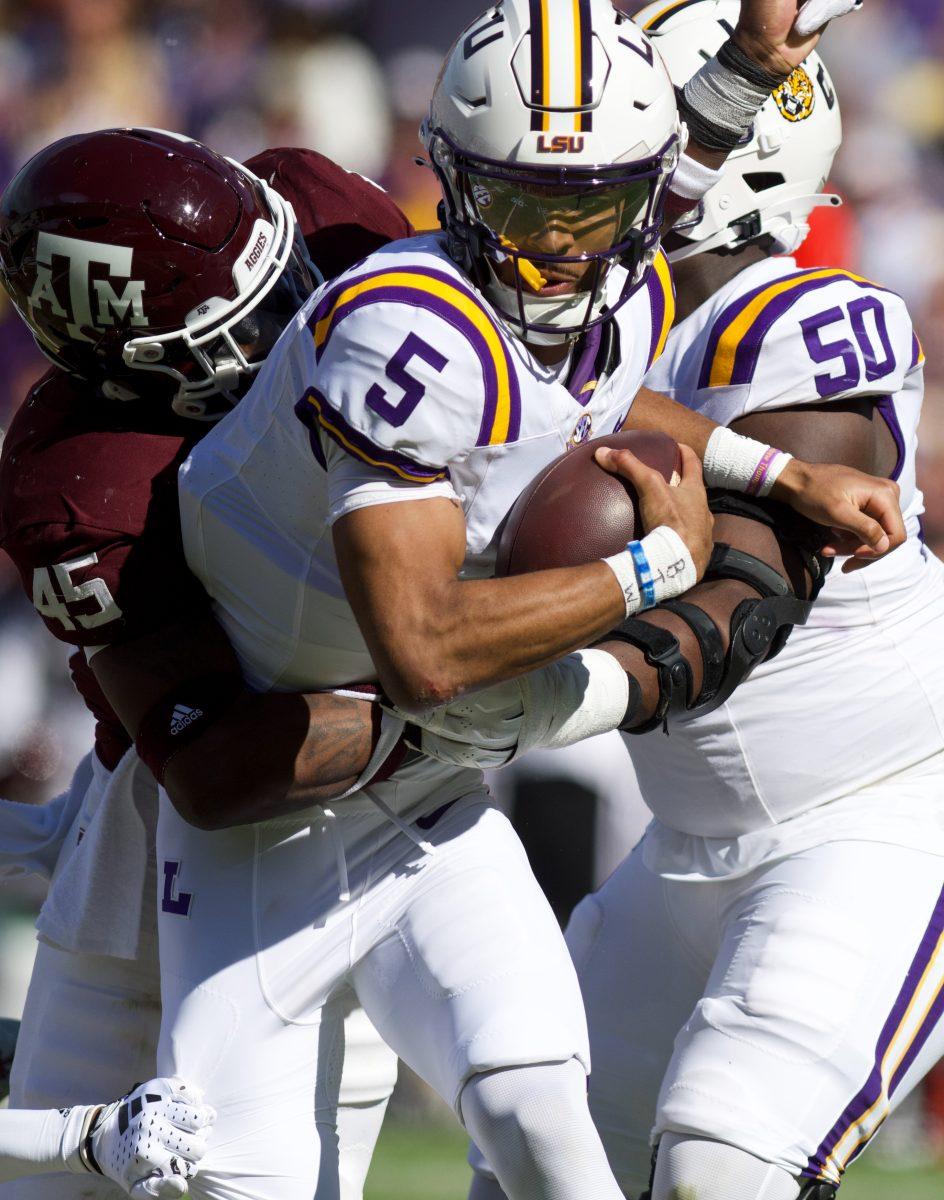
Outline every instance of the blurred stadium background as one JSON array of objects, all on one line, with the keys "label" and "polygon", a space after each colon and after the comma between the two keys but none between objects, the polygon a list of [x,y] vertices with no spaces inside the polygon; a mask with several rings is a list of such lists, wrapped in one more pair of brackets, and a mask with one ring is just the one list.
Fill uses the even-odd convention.
[{"label": "blurred stadium background", "polygon": [[[433,176],[412,162],[420,148],[415,134],[442,56],[458,30],[486,5],[478,0],[181,0],[0,0],[0,186],[41,146],[68,133],[133,123],[181,130],[238,159],[275,144],[311,146],[384,184],[418,228],[434,226],[437,193]],[[910,306],[929,360],[920,470],[927,503],[926,540],[944,552],[944,56],[944,7],[939,0],[867,0],[864,12],[829,31],[822,48],[838,86],[846,133],[832,182],[848,201],[841,210],[818,210],[819,221],[802,253],[804,265],[847,266],[903,294]],[[63,786],[91,738],[91,724],[71,690],[62,647],[47,636],[23,596],[8,560],[0,556],[0,796],[41,804]],[[368,1185],[368,1200],[458,1200],[466,1194],[465,1142],[449,1115],[413,1080],[403,1079]],[[944,1194],[944,1080],[940,1073],[889,1124],[842,1190],[846,1200],[931,1200]],[[555,810],[568,838],[529,843],[562,917],[591,882],[608,868],[605,836],[594,854],[593,798],[561,782]],[[34,881],[13,881],[0,890],[0,1016],[19,1016],[33,954],[32,919],[43,896]],[[18,319],[0,294],[0,432],[43,365]],[[526,822],[528,797],[525,780],[509,799]],[[606,827],[601,805],[595,829]],[[621,0],[625,12],[642,6]]]}]

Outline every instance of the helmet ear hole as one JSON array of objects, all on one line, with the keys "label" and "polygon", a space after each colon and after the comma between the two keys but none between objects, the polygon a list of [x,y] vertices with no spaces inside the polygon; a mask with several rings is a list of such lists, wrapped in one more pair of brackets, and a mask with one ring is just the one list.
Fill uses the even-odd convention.
[{"label": "helmet ear hole", "polygon": [[784,184],[786,179],[781,172],[760,171],[762,172],[746,172],[743,177],[746,184],[754,193],[759,193]]}]

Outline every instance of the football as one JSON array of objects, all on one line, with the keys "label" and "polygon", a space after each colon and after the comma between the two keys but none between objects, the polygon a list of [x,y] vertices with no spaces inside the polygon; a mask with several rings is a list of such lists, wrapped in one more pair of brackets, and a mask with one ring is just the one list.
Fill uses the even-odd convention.
[{"label": "football", "polygon": [[643,532],[636,493],[630,482],[606,471],[594,461],[594,452],[602,446],[630,450],[646,464],[659,471],[668,482],[677,484],[681,469],[679,445],[669,436],[655,432],[627,431],[596,438],[562,454],[535,477],[516,500],[501,531],[496,562],[496,575],[511,575],[543,569],[578,565],[617,553]]}]

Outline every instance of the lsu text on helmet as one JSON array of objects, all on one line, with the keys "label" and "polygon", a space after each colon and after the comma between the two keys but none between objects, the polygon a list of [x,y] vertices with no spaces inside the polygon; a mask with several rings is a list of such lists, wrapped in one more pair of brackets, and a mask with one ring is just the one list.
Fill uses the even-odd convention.
[{"label": "lsu text on helmet", "polygon": [[[666,247],[670,260],[677,261],[708,250],[732,249],[764,236],[771,237],[776,253],[793,253],[809,233],[808,217],[813,207],[840,204],[840,197],[822,193],[843,134],[836,90],[821,58],[814,51],[766,101],[755,120],[750,138],[726,159],[721,180],[713,186],[692,214],[675,227]],[[638,11],[633,18],[650,37],[665,62],[673,83],[679,88],[718,50],[737,24],[740,6],[738,0],[685,0],[670,4],[663,0]]]},{"label": "lsu text on helmet", "polygon": [[197,419],[213,419],[240,394],[281,332],[318,281],[297,230],[291,205],[244,167],[183,136],[151,129],[112,129],[66,137],[39,152],[17,173],[0,198],[0,280],[46,356],[60,367],[91,382],[112,400],[167,399],[178,414]]},{"label": "lsu text on helmet", "polygon": [[[503,0],[464,30],[445,60],[420,134],[443,191],[441,217],[452,254],[519,335],[533,343],[569,340],[610,315],[642,281],[658,249],[664,194],[680,153],[679,126],[673,90],[665,70],[647,38],[607,0]],[[613,275],[616,264],[627,270]]]}]

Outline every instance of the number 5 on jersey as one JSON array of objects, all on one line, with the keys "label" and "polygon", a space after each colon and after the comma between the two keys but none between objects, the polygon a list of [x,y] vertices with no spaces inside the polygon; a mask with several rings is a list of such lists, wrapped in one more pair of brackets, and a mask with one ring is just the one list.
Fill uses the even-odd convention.
[{"label": "number 5 on jersey", "polygon": [[[122,614],[104,579],[96,577],[77,584],[72,579],[73,574],[98,563],[98,558],[95,552],[82,557],[64,561],[49,567],[34,568],[32,599],[37,610],[44,618],[60,621],[65,630],[74,630],[77,625],[85,629],[94,628],[120,618]],[[98,608],[92,611],[78,612],[69,607],[87,603],[93,600]]]}]

